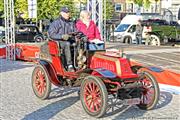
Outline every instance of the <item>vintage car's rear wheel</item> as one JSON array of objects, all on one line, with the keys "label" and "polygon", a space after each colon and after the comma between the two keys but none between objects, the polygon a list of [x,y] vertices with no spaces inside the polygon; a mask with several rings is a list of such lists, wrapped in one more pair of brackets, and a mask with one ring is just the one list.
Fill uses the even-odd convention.
[{"label": "vintage car's rear wheel", "polygon": [[83,107],[86,112],[90,115],[97,118],[103,116],[105,114],[107,107],[108,95],[106,87],[102,80],[100,78],[93,76],[86,76],[82,82],[81,86],[80,99]]},{"label": "vintage car's rear wheel", "polygon": [[141,71],[143,74],[143,80],[142,82],[144,90],[141,97],[141,101],[139,105],[138,106],[140,109],[147,110],[153,109],[157,104],[158,102],[160,93],[158,84],[156,80],[149,72],[145,71]]},{"label": "vintage car's rear wheel", "polygon": [[35,67],[33,72],[32,75],[32,87],[34,92],[37,97],[43,100],[48,98],[51,90],[51,84],[48,78],[46,71],[42,66],[39,65]]}]

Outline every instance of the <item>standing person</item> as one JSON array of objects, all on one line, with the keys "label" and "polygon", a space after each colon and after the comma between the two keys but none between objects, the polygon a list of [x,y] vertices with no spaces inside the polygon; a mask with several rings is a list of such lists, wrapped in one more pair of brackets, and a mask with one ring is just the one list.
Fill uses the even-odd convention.
[{"label": "standing person", "polygon": [[69,33],[76,32],[76,30],[74,22],[70,21],[70,12],[68,8],[69,7],[62,7],[60,10],[60,17],[52,22],[49,27],[48,34],[50,38],[59,42],[60,44],[60,46],[63,50],[63,52],[65,55],[66,62],[68,67],[68,71],[73,72],[74,70],[71,57],[70,44],[70,42],[68,41],[70,38],[70,37]]},{"label": "standing person", "polygon": [[139,19],[138,22],[136,26],[136,33],[137,43],[140,44],[142,43],[142,33],[143,29],[141,23],[141,21]]},{"label": "standing person", "polygon": [[83,10],[85,11],[81,11],[80,14],[80,19],[76,22],[76,26],[77,30],[83,33],[87,36],[89,44],[88,42],[88,49],[91,50],[100,50],[104,49],[104,43],[101,38],[100,33],[95,23],[91,20],[90,19],[90,12]]}]

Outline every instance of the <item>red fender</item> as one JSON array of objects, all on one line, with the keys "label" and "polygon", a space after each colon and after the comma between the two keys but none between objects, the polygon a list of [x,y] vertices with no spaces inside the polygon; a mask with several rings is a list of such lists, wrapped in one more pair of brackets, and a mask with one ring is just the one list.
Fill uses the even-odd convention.
[{"label": "red fender", "polygon": [[58,80],[57,75],[55,70],[50,62],[44,60],[40,60],[39,63],[40,64],[41,64],[46,71],[48,75],[49,79],[51,82],[52,83],[56,86],[62,85],[60,84],[62,83]]}]

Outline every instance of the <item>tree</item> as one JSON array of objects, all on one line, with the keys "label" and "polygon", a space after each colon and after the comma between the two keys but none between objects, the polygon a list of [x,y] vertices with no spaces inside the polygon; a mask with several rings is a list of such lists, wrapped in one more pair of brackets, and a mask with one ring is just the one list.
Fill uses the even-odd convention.
[{"label": "tree", "polygon": [[150,0],[144,0],[144,4],[143,2],[144,8],[148,9],[146,8],[149,8],[151,3]]},{"label": "tree", "polygon": [[[74,5],[74,4],[73,0],[37,0],[37,15],[38,19],[52,19],[56,18],[59,14],[59,9],[63,6],[65,5],[69,7],[72,13],[73,16],[77,10],[76,9]],[[13,1],[15,2],[15,16],[17,16],[22,13],[24,18],[28,18],[28,0],[17,0]],[[2,14],[4,10],[4,0],[0,0],[0,13],[2,10]],[[81,1],[84,3],[84,1],[87,1],[85,0]]]},{"label": "tree", "polygon": [[133,2],[139,6],[143,6],[143,0],[133,0],[135,1]]},{"label": "tree", "polygon": [[114,7],[111,1],[107,0],[106,1],[106,6],[104,6],[106,9],[106,19],[111,19],[113,16],[114,11]]},{"label": "tree", "polygon": [[77,10],[76,9],[74,5],[74,4],[73,0],[38,0],[38,10],[37,15],[38,13],[38,19],[54,19],[58,17],[60,11],[59,11],[62,6],[68,6],[66,7],[70,8],[70,10],[73,16]]},{"label": "tree", "polygon": [[4,10],[4,0],[0,0],[0,12],[2,12],[3,14]]},{"label": "tree", "polygon": [[157,2],[160,0],[155,0],[155,14],[157,11]]},{"label": "tree", "polygon": [[[139,7],[144,6],[145,8],[149,8],[151,3],[151,1],[149,0],[134,0],[134,3],[139,5]],[[161,0],[154,0],[155,2],[155,12],[157,12],[157,3]]]},{"label": "tree", "polygon": [[145,8],[149,8],[150,6],[150,2],[151,4],[150,0],[134,0],[134,3],[138,5],[139,7],[144,6]]},{"label": "tree", "polygon": [[[86,5],[87,1],[88,0],[76,0],[78,1],[72,0],[37,0],[37,14],[38,20],[43,19],[54,19],[58,17],[60,8],[65,5],[70,8],[70,10],[72,14],[72,16],[77,17],[78,17],[79,11],[76,7],[75,4],[77,4],[77,1],[85,5]],[[23,18],[27,19],[28,17],[28,0],[15,0],[15,16],[18,16],[23,14]],[[108,0],[106,0],[106,19],[108,19],[112,18],[114,11],[114,7],[112,3]],[[0,12],[4,13],[4,0],[0,0]]]},{"label": "tree", "polygon": [[[16,17],[19,13],[25,14],[24,15],[27,19],[28,15],[28,5],[27,0],[14,0],[15,6],[14,8],[15,14]],[[0,0],[0,12],[4,13],[4,0]]]},{"label": "tree", "polygon": [[14,8],[15,16],[18,16],[19,14],[23,14],[24,19],[25,18],[28,18],[28,5],[27,0],[15,0],[15,7]]}]

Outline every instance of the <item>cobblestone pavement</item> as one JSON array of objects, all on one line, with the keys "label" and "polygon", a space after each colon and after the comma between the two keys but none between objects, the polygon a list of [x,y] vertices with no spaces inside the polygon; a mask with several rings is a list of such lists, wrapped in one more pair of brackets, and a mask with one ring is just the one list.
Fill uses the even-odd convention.
[{"label": "cobblestone pavement", "polygon": [[[33,93],[31,86],[31,76],[34,66],[32,63],[17,62],[7,61],[0,58],[0,120],[47,120],[51,119],[52,120],[95,120],[95,119],[86,114],[81,105],[77,92],[78,88],[59,88],[53,87],[51,94],[50,99],[42,101],[37,98]],[[180,95],[175,95],[161,90],[160,102],[154,110],[147,111],[141,110],[135,106],[121,106],[113,111],[108,112],[102,119],[105,120],[124,120],[128,119],[135,120],[154,120],[158,119],[165,120],[180,120]]]}]

